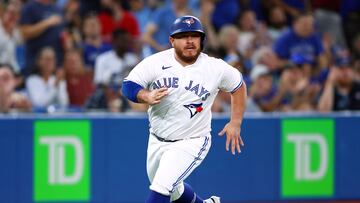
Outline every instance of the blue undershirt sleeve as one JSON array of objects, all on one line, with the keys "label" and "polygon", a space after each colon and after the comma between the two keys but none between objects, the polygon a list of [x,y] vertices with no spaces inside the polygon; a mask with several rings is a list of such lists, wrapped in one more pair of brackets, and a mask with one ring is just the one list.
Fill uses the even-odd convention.
[{"label": "blue undershirt sleeve", "polygon": [[124,96],[130,100],[136,103],[140,103],[137,99],[137,95],[140,90],[145,89],[142,86],[134,82],[128,80],[124,80],[122,86],[122,92],[123,96]]}]

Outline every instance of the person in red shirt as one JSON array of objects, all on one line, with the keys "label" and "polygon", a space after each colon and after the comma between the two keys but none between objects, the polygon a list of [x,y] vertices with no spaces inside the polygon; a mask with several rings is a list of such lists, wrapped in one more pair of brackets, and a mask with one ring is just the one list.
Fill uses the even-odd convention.
[{"label": "person in red shirt", "polygon": [[82,58],[81,51],[74,49],[68,50],[65,54],[64,60],[64,64],[63,64],[65,72],[67,87],[69,98],[69,102],[71,106],[76,107],[82,107],[90,96],[91,96],[94,90],[94,85],[92,81],[93,75],[92,71],[86,71]]},{"label": "person in red shirt", "polygon": [[122,0],[101,0],[101,5],[103,6],[104,10],[97,15],[101,23],[102,27],[102,36],[105,42],[111,42],[111,35],[114,30],[118,28],[125,30],[129,33],[136,39],[140,36],[140,29],[137,21],[134,15],[128,11],[124,9],[122,4]]}]

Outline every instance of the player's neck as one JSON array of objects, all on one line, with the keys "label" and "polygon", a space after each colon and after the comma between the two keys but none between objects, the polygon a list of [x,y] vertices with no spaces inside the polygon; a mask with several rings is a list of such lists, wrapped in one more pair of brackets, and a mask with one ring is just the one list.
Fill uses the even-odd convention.
[{"label": "player's neck", "polygon": [[195,61],[191,63],[180,60],[175,56],[176,60],[184,67],[191,65],[195,62]]}]

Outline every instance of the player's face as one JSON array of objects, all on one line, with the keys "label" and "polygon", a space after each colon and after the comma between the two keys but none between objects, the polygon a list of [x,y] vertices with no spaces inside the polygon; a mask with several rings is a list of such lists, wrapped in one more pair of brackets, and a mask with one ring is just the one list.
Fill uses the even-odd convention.
[{"label": "player's face", "polygon": [[187,63],[194,63],[199,55],[201,51],[201,37],[200,33],[194,32],[187,32],[185,33],[179,33],[172,37],[170,37],[170,41],[175,50],[177,57],[181,60]]}]

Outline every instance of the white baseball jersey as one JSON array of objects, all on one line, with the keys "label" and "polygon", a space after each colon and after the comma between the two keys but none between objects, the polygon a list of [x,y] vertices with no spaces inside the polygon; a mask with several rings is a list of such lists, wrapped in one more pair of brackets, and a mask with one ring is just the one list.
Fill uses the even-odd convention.
[{"label": "white baseball jersey", "polygon": [[136,83],[149,90],[157,89],[164,86],[168,88],[168,95],[163,98],[160,104],[150,106],[148,111],[150,123],[150,132],[155,134],[159,137],[169,140],[178,140],[186,138],[204,136],[209,134],[211,130],[211,107],[219,89],[229,92],[235,91],[242,85],[243,81],[241,73],[237,70],[222,60],[201,53],[195,63],[185,67],[175,60],[175,50],[172,48],[147,57],[134,68],[126,79]]}]

